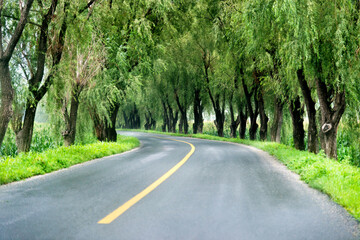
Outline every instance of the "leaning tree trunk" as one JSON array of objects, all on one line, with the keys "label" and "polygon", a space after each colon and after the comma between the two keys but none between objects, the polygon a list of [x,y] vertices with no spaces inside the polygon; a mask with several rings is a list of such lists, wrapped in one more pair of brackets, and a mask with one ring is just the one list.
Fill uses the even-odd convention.
[{"label": "leaning tree trunk", "polygon": [[293,139],[295,148],[299,150],[305,150],[305,145],[304,141],[305,133],[303,123],[303,117],[304,111],[301,105],[300,98],[298,97],[294,100],[289,102],[289,108],[292,120],[293,132]]},{"label": "leaning tree trunk", "polygon": [[309,121],[308,130],[308,151],[310,152],[317,153],[318,151],[318,134],[316,120],[316,112],[315,103],[311,95],[311,90],[308,85],[305,79],[305,77],[302,69],[301,69],[297,71],[298,82],[299,82],[304,99],[306,107],[308,117]]},{"label": "leaning tree trunk", "polygon": [[[337,131],[339,123],[344,112],[346,107],[345,90],[333,89],[329,92],[325,83],[319,79],[316,79],[316,86],[320,104],[321,112],[321,130],[323,135],[324,145],[324,151],[328,158],[337,159]],[[331,98],[334,94],[330,93],[333,91],[335,92],[335,97]]]},{"label": "leaning tree trunk", "polygon": [[6,133],[8,126],[13,114],[12,103],[14,95],[14,91],[12,86],[11,83],[11,79],[8,62],[6,61],[0,61],[0,72],[1,94],[0,116],[0,148]]},{"label": "leaning tree trunk", "polygon": [[284,103],[279,99],[277,97],[275,100],[275,106],[274,119],[271,128],[271,141],[280,143],[281,139],[281,129],[283,121],[283,107]]}]

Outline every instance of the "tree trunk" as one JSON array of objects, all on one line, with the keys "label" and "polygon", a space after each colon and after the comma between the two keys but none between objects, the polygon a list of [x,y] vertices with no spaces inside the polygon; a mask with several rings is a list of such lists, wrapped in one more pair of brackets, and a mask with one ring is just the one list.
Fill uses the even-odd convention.
[{"label": "tree trunk", "polygon": [[111,106],[110,111],[110,123],[107,121],[105,121],[105,131],[106,137],[104,138],[108,141],[115,142],[117,141],[116,122],[117,117],[120,106],[120,103],[116,102],[115,104]]},{"label": "tree trunk", "polygon": [[166,105],[164,101],[162,101],[163,109],[163,119],[162,132],[166,132],[166,129],[167,127],[169,132],[169,120],[168,116],[167,109]]},{"label": "tree trunk", "polygon": [[283,106],[284,104],[280,99],[276,98],[275,101],[275,105],[274,118],[271,129],[271,141],[280,143],[281,139],[281,130],[283,119]]},{"label": "tree trunk", "polygon": [[179,133],[182,134],[183,132],[183,119],[184,118],[180,117],[179,126]]},{"label": "tree trunk", "polygon": [[240,139],[245,139],[246,130],[247,118],[247,111],[245,107],[245,112],[244,114],[242,110],[239,110],[240,116],[240,120],[239,135]]},{"label": "tree trunk", "polygon": [[235,120],[235,115],[234,113],[232,101],[233,97],[233,94],[231,94],[229,99],[230,115],[231,119],[230,128],[230,137],[232,138],[236,138],[237,136],[237,129],[240,123],[240,114],[238,115],[236,119]]},{"label": "tree trunk", "polygon": [[175,92],[175,96],[177,104],[181,114],[179,128],[179,133],[183,133],[188,134],[188,128],[187,113],[186,104],[185,104],[182,106],[180,102],[179,96],[178,96],[177,92]]},{"label": "tree trunk", "polygon": [[208,93],[211,100],[212,105],[214,110],[216,119],[215,118],[214,123],[217,129],[218,136],[220,137],[224,137],[224,131],[225,113],[225,92],[224,90],[223,102],[221,106],[220,103],[220,98],[221,98],[220,94],[216,94],[215,97],[213,96],[209,87],[208,88]]},{"label": "tree trunk", "polygon": [[120,105],[120,103],[113,103],[115,104],[111,106],[109,110],[110,122],[105,118],[103,121],[96,111],[92,110],[89,111],[94,124],[95,132],[96,136],[99,141],[109,141],[116,142],[117,140],[116,124],[116,120],[118,113]]},{"label": "tree trunk", "polygon": [[64,145],[66,146],[70,146],[74,144],[76,135],[76,128],[77,118],[79,103],[79,95],[80,93],[76,91],[75,89],[73,93],[72,93],[70,109],[70,116],[68,113],[66,107],[65,108],[64,114],[66,127],[64,132],[63,133],[64,141]]},{"label": "tree trunk", "polygon": [[319,99],[321,111],[321,130],[323,135],[324,147],[325,154],[330,158],[337,159],[337,140],[336,142],[338,125],[345,110],[346,105],[345,92],[344,90],[334,89],[328,90],[326,84],[318,78],[316,80],[316,87]]},{"label": "tree trunk", "polygon": [[255,140],[256,138],[256,134],[258,127],[258,123],[257,125],[256,120],[255,118],[251,118],[250,116],[250,121],[249,136],[250,140]]},{"label": "tree trunk", "polygon": [[106,141],[106,134],[104,121],[101,121],[99,117],[98,116],[94,116],[92,117],[93,121],[95,130],[95,134],[98,140],[101,141]]},{"label": "tree trunk", "polygon": [[[258,101],[256,97],[254,97],[255,107],[255,109],[253,109],[251,98],[253,94],[253,93],[257,91],[257,85],[254,86],[251,93],[249,91],[244,79],[244,77],[242,77],[242,83],[245,95],[247,106],[247,110],[249,114],[250,119],[250,123],[249,134],[250,140],[255,140],[256,138],[256,133],[258,126],[258,125],[256,122],[259,111]],[[243,76],[243,72],[241,68],[241,73]]]},{"label": "tree trunk", "polygon": [[2,61],[0,59],[0,77],[1,89],[0,122],[0,148],[1,146],[4,138],[11,118],[12,118],[13,113],[12,104],[14,95],[14,91],[12,86],[11,83],[11,78],[9,68],[8,61]]},{"label": "tree trunk", "polygon": [[215,100],[211,97],[213,105],[213,108],[215,112],[215,116],[216,118],[214,121],[214,123],[217,129],[218,136],[220,137],[224,137],[224,126],[225,118],[224,113],[225,103],[225,99],[222,100],[224,101],[221,108],[220,103],[220,97],[219,93],[216,97],[216,100]]},{"label": "tree trunk", "polygon": [[263,92],[261,86],[260,80],[257,72],[255,71],[253,71],[254,83],[256,87],[254,98],[258,105],[261,126],[260,127],[260,140],[263,141],[267,140],[268,119],[268,118],[265,111],[265,106],[263,96]]},{"label": "tree trunk", "polygon": [[260,140],[262,141],[266,141],[267,139],[268,119],[269,120],[265,112],[265,106],[262,94],[260,91],[258,98],[259,96],[259,106],[260,120],[261,124],[260,131]]},{"label": "tree trunk", "polygon": [[308,85],[305,79],[305,77],[302,69],[301,69],[297,71],[298,82],[299,82],[304,99],[306,107],[308,117],[309,121],[308,130],[308,151],[310,152],[317,153],[318,151],[318,134],[316,120],[316,114],[315,103],[311,96],[311,90]]},{"label": "tree trunk", "polygon": [[37,103],[32,104],[34,105],[28,103],[28,105],[26,109],[25,114],[24,122],[21,129],[19,131],[15,131],[16,135],[16,143],[18,150],[18,152],[28,152],[30,149],[32,140],[34,124],[35,120],[36,111],[37,107]]},{"label": "tree trunk", "polygon": [[289,109],[291,114],[293,130],[293,139],[295,148],[299,150],[305,150],[305,146],[304,141],[305,133],[303,125],[303,117],[304,111],[302,106],[301,105],[300,98],[298,97],[294,100],[289,102]]},{"label": "tree trunk", "polygon": [[224,117],[219,110],[218,112],[217,110],[216,116],[216,120],[214,120],[215,125],[217,129],[218,136],[220,137],[224,137]]},{"label": "tree trunk", "polygon": [[178,119],[178,111],[176,111],[174,112],[170,104],[169,103],[168,101],[167,103],[168,113],[169,125],[168,125],[169,127],[168,132],[171,132],[176,133],[176,126]]},{"label": "tree trunk", "polygon": [[146,122],[144,126],[145,128],[145,130],[155,130],[156,126],[156,122],[153,118],[151,113],[148,109],[148,113],[145,113],[145,116]]},{"label": "tree trunk", "polygon": [[203,119],[202,112],[203,108],[201,104],[200,90],[199,89],[195,89],[194,104],[194,117],[193,132],[194,134],[201,133],[202,133],[203,129]]},{"label": "tree trunk", "polygon": [[[37,64],[36,73],[28,81],[28,90],[31,95],[32,96],[27,98],[26,111],[25,109],[24,121],[21,125],[22,127],[16,130],[16,141],[18,152],[27,152],[30,150],[32,139],[36,112],[38,104],[44,96],[52,83],[53,73],[52,70],[45,80],[43,79],[46,60],[46,55],[48,48],[48,33],[49,25],[53,18],[58,4],[58,0],[53,0],[51,5],[47,12],[43,17],[37,44],[37,57],[36,55]],[[53,53],[52,69],[54,69],[60,62],[65,41],[65,35],[67,26],[66,23],[66,19],[64,19],[61,28],[58,41],[58,46],[55,53]],[[64,11],[65,13],[68,7],[65,3]]]}]

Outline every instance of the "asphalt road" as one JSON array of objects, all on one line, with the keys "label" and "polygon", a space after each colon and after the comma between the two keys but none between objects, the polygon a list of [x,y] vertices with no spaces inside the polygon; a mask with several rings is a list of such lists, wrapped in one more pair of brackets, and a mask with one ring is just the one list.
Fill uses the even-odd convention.
[{"label": "asphalt road", "polygon": [[[240,239],[244,240],[259,239],[316,239],[337,240],[359,239],[359,223],[349,216],[344,209],[332,202],[329,198],[299,181],[298,177],[265,153],[250,147],[226,143],[186,138],[164,137],[160,139],[149,133],[123,133],[136,136],[141,140],[141,147],[130,152],[93,161],[51,174],[0,187],[0,239],[27,239],[168,239]],[[100,220],[142,191],[162,176],[178,163],[190,152],[191,148],[187,143],[169,140],[178,139],[194,144],[196,149],[187,161],[172,175],[151,192],[109,224],[98,224]]]}]

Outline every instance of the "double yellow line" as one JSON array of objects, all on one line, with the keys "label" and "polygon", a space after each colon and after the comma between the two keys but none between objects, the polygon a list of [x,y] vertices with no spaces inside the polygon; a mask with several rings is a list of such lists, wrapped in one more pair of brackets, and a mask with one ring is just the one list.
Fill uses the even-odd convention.
[{"label": "double yellow line", "polygon": [[190,157],[193,153],[194,153],[195,149],[194,145],[188,142],[183,141],[174,139],[164,138],[162,139],[167,139],[171,140],[185,143],[191,146],[191,150],[190,151],[183,159],[167,172],[162,176],[142,191],[122,205],[104,218],[99,221],[98,224],[109,224],[117,218],[135,204],[151,192],[167,179],[181,167]]}]

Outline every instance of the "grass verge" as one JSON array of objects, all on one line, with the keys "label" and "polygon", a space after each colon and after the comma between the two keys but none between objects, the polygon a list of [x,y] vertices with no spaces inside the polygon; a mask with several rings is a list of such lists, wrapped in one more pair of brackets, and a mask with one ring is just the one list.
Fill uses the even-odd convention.
[{"label": "grass verge", "polygon": [[118,142],[100,142],[84,145],[76,145],[69,147],[61,147],[40,153],[32,152],[19,155],[15,157],[10,157],[0,160],[0,185],[28,178],[36,175],[40,175],[69,167],[73,165],[81,163],[98,158],[124,152],[139,146],[140,144],[139,140],[133,137],[122,136],[118,136]]},{"label": "grass verge", "polygon": [[265,142],[225,138],[202,134],[191,134],[187,135],[183,134],[166,133],[155,131],[146,131],[140,130],[144,132],[177,136],[181,136],[237,143],[253,146],[266,152],[275,157],[288,167],[292,171],[300,175],[301,179],[310,186],[323,192],[330,196],[334,201],[342,206],[353,216],[360,222],[360,169],[351,165],[347,161],[340,162],[326,158],[324,154],[315,154],[304,151],[300,151],[285,145],[272,142]]}]

